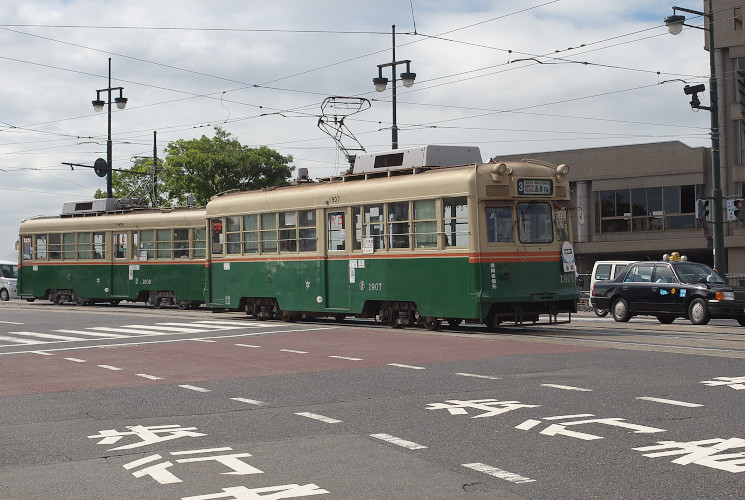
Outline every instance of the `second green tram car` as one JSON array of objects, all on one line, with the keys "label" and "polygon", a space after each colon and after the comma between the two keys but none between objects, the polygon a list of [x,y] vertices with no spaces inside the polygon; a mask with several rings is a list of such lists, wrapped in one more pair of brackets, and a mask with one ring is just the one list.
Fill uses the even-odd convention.
[{"label": "second green tram car", "polygon": [[197,307],[204,302],[205,287],[206,237],[204,208],[184,208],[169,209],[138,209],[113,213],[90,213],[28,219],[21,222],[19,240],[19,295],[28,300],[47,299],[59,304],[70,302],[85,304],[106,302],[116,305],[122,300],[146,302],[156,307],[173,303],[182,308]]},{"label": "second green tram car", "polygon": [[454,325],[464,320],[495,327],[504,321],[536,321],[541,314],[575,313],[579,294],[573,267],[564,265],[573,259],[567,167],[527,161],[519,162],[492,162],[444,168],[414,168],[352,175],[258,191],[228,193],[213,198],[206,207],[208,236],[206,303],[215,308],[240,309],[257,318],[280,317],[290,322],[304,316],[375,317],[393,326],[420,322],[434,330],[444,320]]}]

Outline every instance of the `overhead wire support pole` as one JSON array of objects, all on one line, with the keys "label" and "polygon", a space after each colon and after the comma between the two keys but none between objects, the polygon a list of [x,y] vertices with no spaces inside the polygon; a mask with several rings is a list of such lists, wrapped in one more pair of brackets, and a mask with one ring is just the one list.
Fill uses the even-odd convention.
[{"label": "overhead wire support pole", "polygon": [[[111,88],[111,57],[108,60],[108,88],[96,90],[97,96],[96,100],[92,101],[93,107],[96,112],[102,111],[105,104],[107,105],[108,124],[107,131],[107,172],[106,176],[107,180],[107,198],[112,198],[112,149],[111,126],[111,120],[112,112],[111,108],[112,98],[111,99],[112,90],[119,90],[120,96],[114,99],[118,109],[124,109],[128,99],[123,97],[123,87]],[[100,92],[107,92],[107,102],[105,103],[100,99]]]},{"label": "overhead wire support pole", "polygon": [[389,80],[382,76],[382,69],[388,67],[392,67],[392,105],[393,109],[392,116],[392,149],[398,149],[397,103],[396,76],[396,66],[402,64],[406,64],[406,71],[400,74],[400,79],[404,86],[408,88],[413,85],[416,75],[410,71],[410,60],[396,61],[395,24],[392,27],[392,54],[393,58],[392,62],[378,65],[379,75],[373,81],[376,90],[380,92],[384,91]]}]

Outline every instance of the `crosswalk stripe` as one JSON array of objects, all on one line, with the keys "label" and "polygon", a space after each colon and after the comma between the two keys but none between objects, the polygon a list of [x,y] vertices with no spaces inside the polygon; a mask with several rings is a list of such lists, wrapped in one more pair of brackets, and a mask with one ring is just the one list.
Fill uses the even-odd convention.
[{"label": "crosswalk stripe", "polygon": [[8,334],[32,337],[35,338],[47,339],[56,340],[79,340],[78,338],[74,337],[65,336],[41,333],[22,331],[16,332],[7,332]]},{"label": "crosswalk stripe", "polygon": [[45,342],[37,340],[27,339],[16,338],[12,337],[0,336],[0,340],[13,342],[14,343],[31,345],[32,344],[38,344],[45,343]]},{"label": "crosswalk stripe", "polygon": [[134,335],[166,335],[173,334],[179,332],[166,332],[150,330],[142,329],[129,328],[117,327],[93,327],[92,330],[101,330],[109,332],[122,333]]},{"label": "crosswalk stripe", "polygon": [[185,327],[192,328],[195,326],[203,326],[208,327],[215,330],[230,330],[243,329],[246,327],[234,325],[224,325],[203,323],[199,325],[195,325],[194,323],[187,323],[169,322],[166,323],[156,323],[156,325],[161,325],[179,327]]},{"label": "crosswalk stripe", "polygon": [[202,328],[184,328],[163,326],[145,325],[123,325],[124,328],[135,328],[147,330],[158,330],[160,331],[165,330],[166,332],[170,331],[176,333],[202,333],[206,331]]},{"label": "crosswalk stripe", "polygon": [[[108,333],[95,332],[79,330],[59,329],[52,331],[63,333],[67,333],[88,336],[106,338],[122,338],[127,337],[124,335]],[[84,340],[83,338],[78,340]]]}]

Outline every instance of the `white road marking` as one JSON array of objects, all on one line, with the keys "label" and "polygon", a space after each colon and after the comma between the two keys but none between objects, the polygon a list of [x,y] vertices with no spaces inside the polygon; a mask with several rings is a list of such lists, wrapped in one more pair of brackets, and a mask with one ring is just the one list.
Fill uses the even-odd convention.
[{"label": "white road marking", "polygon": [[705,405],[699,404],[679,401],[660,398],[650,397],[637,397],[636,399],[649,401],[662,403],[666,404],[682,406],[687,407],[701,407]]},{"label": "white road marking", "polygon": [[216,340],[206,339],[192,339],[193,341],[198,342],[213,343],[217,342]]},{"label": "white road marking", "polygon": [[193,323],[164,322],[162,323],[156,323],[156,325],[160,325],[177,327],[194,328],[194,326],[203,326],[208,328],[211,330],[229,330],[244,329],[244,326],[234,325],[236,324],[230,325],[221,324],[198,322],[201,324],[197,325]]},{"label": "white road marking", "polygon": [[481,463],[471,463],[469,464],[462,464],[462,466],[502,479],[518,484],[535,482],[535,480],[491,466]]},{"label": "white road marking", "polygon": [[256,405],[263,405],[267,403],[261,401],[250,399],[237,397],[235,398],[229,398],[232,400],[249,404]]},{"label": "white road marking", "polygon": [[34,338],[69,341],[72,340],[80,340],[79,338],[57,335],[40,333],[23,331],[19,331],[15,332],[6,332],[14,335],[26,336]]},{"label": "white road marking", "polygon": [[341,423],[342,421],[340,420],[313,413],[307,412],[301,412],[299,413],[295,413],[296,415],[305,417],[321,421],[327,423],[333,424],[334,423]]},{"label": "white road marking", "polygon": [[412,450],[421,449],[425,449],[428,447],[423,445],[384,433],[378,434],[371,434],[370,436],[374,438]]},{"label": "white road marking", "polygon": [[501,378],[500,377],[484,375],[475,374],[467,373],[456,373],[456,375],[468,377],[478,378],[495,380],[499,380]]},{"label": "white road marking", "polygon": [[24,323],[8,321],[0,321],[0,323],[5,324],[19,325],[23,325]]},{"label": "white road marking", "polygon": [[162,380],[162,377],[140,373],[134,375],[147,379],[154,380]]},{"label": "white road marking", "polygon": [[44,343],[46,342],[36,340],[28,339],[24,339],[12,337],[0,336],[0,340],[8,341],[19,344],[31,345],[32,344],[39,344]]},{"label": "white road marking", "polygon": [[304,351],[295,350],[287,349],[279,349],[279,351],[284,352],[300,354],[308,354],[308,352]]},{"label": "white road marking", "polygon": [[191,385],[179,385],[179,387],[190,390],[200,392],[210,392],[210,390],[205,388],[200,387]]},{"label": "white road marking", "polygon": [[123,369],[109,365],[96,365],[99,367],[110,370],[115,371],[120,371]]},{"label": "white road marking", "polygon": [[82,359],[76,358],[65,358],[63,359],[79,363],[84,363],[88,361]]},{"label": "white road marking", "polygon": [[165,326],[165,324],[158,324],[154,325],[123,325],[124,328],[131,328],[147,330],[155,330],[159,333],[167,332],[182,333],[203,333],[206,331],[202,328],[186,327],[175,327]]},{"label": "white road marking", "polygon": [[[106,338],[123,338],[126,336],[124,335],[108,333],[94,332],[78,330],[60,329],[58,330],[54,330],[52,331],[63,333],[67,333],[88,336]],[[76,339],[79,340],[87,340],[85,339]]]},{"label": "white road marking", "polygon": [[32,351],[33,353],[46,356],[53,356],[53,354],[48,352],[40,351]]},{"label": "white road marking", "polygon": [[340,359],[354,361],[361,361],[362,359],[363,358],[348,357],[344,356],[332,355],[327,356],[331,358]]},{"label": "white road marking", "polygon": [[[171,332],[155,331],[151,329],[143,329],[127,327],[93,327],[92,330],[100,330],[109,332],[129,334],[130,335],[145,335],[149,336],[156,335],[169,335],[177,333],[184,333],[182,332]],[[189,333],[203,332],[203,330],[199,330]]]},{"label": "white road marking", "polygon": [[587,392],[591,392],[594,390],[590,389],[564,385],[552,384],[540,384],[541,386],[561,389],[566,390],[576,391]]},{"label": "white road marking", "polygon": [[417,366],[403,364],[393,363],[389,363],[388,366],[392,366],[397,367],[406,368],[418,370],[423,370],[427,368],[423,367]]},{"label": "white road marking", "polygon": [[251,348],[259,348],[262,346],[254,345],[244,344],[239,343],[233,345],[237,346]]}]

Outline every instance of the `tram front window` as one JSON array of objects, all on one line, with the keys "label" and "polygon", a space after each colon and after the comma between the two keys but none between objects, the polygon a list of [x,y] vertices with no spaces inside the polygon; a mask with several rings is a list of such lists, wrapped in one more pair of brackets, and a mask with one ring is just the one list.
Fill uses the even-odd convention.
[{"label": "tram front window", "polygon": [[553,241],[552,220],[552,210],[550,205],[545,202],[525,202],[517,204],[518,224],[518,234],[521,243],[549,243]]}]

